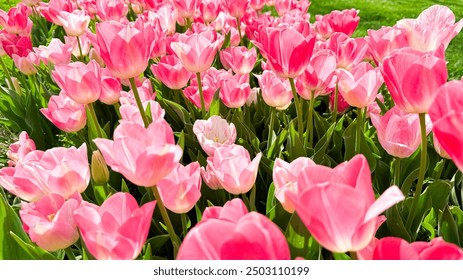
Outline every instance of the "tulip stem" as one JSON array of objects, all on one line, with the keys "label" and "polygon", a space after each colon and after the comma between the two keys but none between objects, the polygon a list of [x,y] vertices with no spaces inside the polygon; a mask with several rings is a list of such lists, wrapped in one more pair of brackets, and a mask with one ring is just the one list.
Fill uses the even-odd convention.
[{"label": "tulip stem", "polygon": [[[238,32],[240,41],[239,40],[239,45],[241,45],[242,41],[241,25],[240,18],[236,18]],[[230,35],[231,37],[231,32]]]},{"label": "tulip stem", "polygon": [[397,186],[399,186],[400,182],[400,171],[401,159],[397,157],[394,160],[394,177],[393,184]]},{"label": "tulip stem", "polygon": [[72,247],[68,247],[64,249],[66,255],[69,261],[70,260],[76,260],[76,258],[71,248]]},{"label": "tulip stem", "polygon": [[313,116],[315,97],[315,92],[313,91],[311,91],[311,96],[309,102],[308,121],[307,126],[307,130],[306,135],[308,135],[308,138],[309,148],[312,148],[313,146],[313,140],[314,136],[313,129]]},{"label": "tulip stem", "polygon": [[121,103],[117,102],[113,104],[113,106],[119,119],[121,119],[120,108],[120,104]]},{"label": "tulip stem", "polygon": [[13,82],[8,69],[6,65],[3,60],[3,57],[0,57],[0,61],[5,74],[6,78],[8,82],[8,83],[7,87],[11,89],[14,89]]},{"label": "tulip stem", "polygon": [[142,104],[138,91],[137,87],[135,83],[135,79],[132,77],[133,78],[129,78],[130,83],[136,102],[137,106],[139,110],[145,127],[146,129],[149,125],[149,122]]},{"label": "tulip stem", "polygon": [[363,109],[361,108],[357,108],[357,133],[355,149],[355,154],[359,154],[361,149],[361,137],[364,135],[362,135],[363,117]]},{"label": "tulip stem", "polygon": [[76,38],[77,41],[80,54],[79,60],[82,61],[84,61],[83,51],[82,50],[82,46],[80,41],[80,37],[78,35]]},{"label": "tulip stem", "polygon": [[275,112],[273,107],[271,107],[269,108],[270,112],[270,118],[268,136],[267,147],[267,151],[268,151],[273,143],[274,139],[273,134],[274,130]]},{"label": "tulip stem", "polygon": [[350,251],[350,254],[351,260],[358,260],[357,253],[354,251]]},{"label": "tulip stem", "polygon": [[333,123],[336,123],[337,119],[338,109],[338,87],[336,83],[335,90],[334,94],[335,94],[333,102]]},{"label": "tulip stem", "polygon": [[419,174],[415,192],[413,199],[412,205],[407,219],[406,228],[410,228],[412,224],[416,214],[416,210],[422,190],[424,179],[426,173],[427,159],[427,142],[426,127],[426,123],[425,119],[426,113],[419,113],[420,126],[421,130],[421,140],[422,138],[421,147],[421,154]]},{"label": "tulip stem", "polygon": [[181,214],[182,231],[183,237],[185,238],[188,229],[187,228],[187,215],[184,213]]},{"label": "tulip stem", "polygon": [[295,104],[298,121],[298,131],[300,140],[303,142],[303,127],[302,110],[300,101],[298,96],[293,78],[289,78],[289,80],[291,87]]},{"label": "tulip stem", "polygon": [[251,211],[257,211],[255,203],[256,197],[256,184],[254,184],[251,190],[250,195],[250,207]]},{"label": "tulip stem", "polygon": [[96,114],[92,103],[88,103],[90,104],[87,104],[88,111],[90,114],[89,121],[93,121],[96,128],[97,133],[99,138],[104,138],[104,137],[101,131],[101,128],[98,121],[97,116]]},{"label": "tulip stem", "polygon": [[204,98],[202,87],[201,80],[201,76],[199,72],[197,72],[196,75],[198,84],[198,88],[200,96],[201,106],[202,118],[204,119],[206,115],[205,103]]},{"label": "tulip stem", "polygon": [[157,187],[156,185],[152,187],[151,186],[152,191],[157,202],[156,202],[158,207],[160,211],[165,224],[172,243],[174,251],[174,259],[176,258],[180,244],[179,240],[175,232],[172,224],[166,209],[163,203]]}]

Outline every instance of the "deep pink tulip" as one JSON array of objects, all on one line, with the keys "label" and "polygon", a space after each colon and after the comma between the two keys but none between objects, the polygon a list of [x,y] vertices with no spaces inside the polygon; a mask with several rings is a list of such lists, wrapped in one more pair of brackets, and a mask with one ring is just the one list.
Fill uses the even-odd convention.
[{"label": "deep pink tulip", "polygon": [[447,72],[446,61],[442,58],[435,56],[430,52],[423,52],[409,48],[404,48],[395,51],[389,56],[384,59],[381,66],[381,70],[386,85],[396,106],[405,112],[410,113],[427,113],[436,96],[438,88],[446,82],[448,76]]},{"label": "deep pink tulip", "polygon": [[249,74],[253,69],[257,59],[257,56],[255,48],[251,48],[249,51],[246,47],[230,47],[220,51],[220,60],[223,66],[227,69],[232,69],[233,72],[239,74]]},{"label": "deep pink tulip", "polygon": [[240,199],[235,199],[228,202],[222,207],[209,207],[204,211],[203,220],[190,230],[181,245],[177,257],[180,260],[248,260],[252,259],[257,260],[275,259],[286,260],[290,259],[290,252],[285,238],[281,230],[266,217],[256,212],[252,212],[248,213],[244,204]]},{"label": "deep pink tulip", "polygon": [[249,153],[246,149],[239,145],[233,145],[231,146],[225,146],[215,149],[213,156],[208,157],[207,161],[215,175],[217,179],[225,190],[232,194],[238,194],[247,193],[254,186],[257,176],[258,168],[262,154],[263,153],[258,153],[255,158],[251,161]]},{"label": "deep pink tulip", "polygon": [[383,82],[383,81],[379,68],[373,68],[368,62],[361,62],[349,71],[343,69],[339,69],[338,76],[338,88],[339,92],[347,103],[351,106],[358,108],[365,108],[375,101],[379,89]]},{"label": "deep pink tulip", "polygon": [[120,21],[125,18],[128,12],[128,7],[127,3],[123,0],[96,0],[96,4],[97,14],[99,18],[103,21],[107,21],[111,20]]},{"label": "deep pink tulip", "polygon": [[231,108],[239,108],[243,106],[246,102],[248,98],[251,93],[251,89],[248,82],[249,78],[248,74],[243,75],[241,74],[237,74],[233,76],[232,75],[224,77],[220,80],[220,98],[226,107]]},{"label": "deep pink tulip", "polygon": [[439,141],[437,138],[435,133],[433,133],[433,145],[435,150],[442,158],[451,159],[450,155],[444,150]]},{"label": "deep pink tulip", "polygon": [[9,149],[7,152],[9,166],[11,167],[15,166],[18,162],[22,161],[29,152],[36,150],[36,146],[34,140],[29,138],[28,132],[22,131],[19,136],[19,137],[18,141],[11,144],[10,143]]},{"label": "deep pink tulip", "polygon": [[241,18],[245,15],[247,7],[250,1],[246,0],[223,0],[225,8],[231,16],[235,18]]},{"label": "deep pink tulip", "polygon": [[101,70],[101,85],[100,83],[101,90],[99,98],[100,101],[106,104],[111,105],[119,102],[120,97],[122,89],[122,86],[120,80],[112,75],[108,69],[105,68]]},{"label": "deep pink tulip", "polygon": [[263,10],[261,9],[266,5],[265,0],[250,0],[249,3],[249,7],[257,11]]},{"label": "deep pink tulip", "polygon": [[382,62],[384,58],[390,54],[394,50],[408,46],[408,39],[404,30],[396,27],[383,27],[378,30],[368,30],[368,37],[366,37],[370,53],[374,61],[378,66]]},{"label": "deep pink tulip", "polygon": [[199,10],[202,17],[205,23],[210,23],[212,22],[218,17],[219,13],[222,9],[223,0],[204,0],[199,2]]},{"label": "deep pink tulip", "polygon": [[343,33],[337,32],[333,33],[329,40],[327,40],[324,44],[320,46],[323,49],[328,49],[334,52],[337,58],[337,68],[343,68],[349,70],[359,63],[363,60],[368,49],[367,41],[363,38],[351,38]]},{"label": "deep pink tulip", "polygon": [[101,69],[97,62],[93,60],[86,64],[79,62],[75,62],[68,64],[55,65],[55,69],[52,73],[53,78],[60,88],[72,99],[76,102],[82,104],[87,104],[92,103],[99,99],[101,91]]},{"label": "deep pink tulip", "polygon": [[157,64],[153,64],[150,69],[157,78],[165,85],[169,88],[175,90],[184,88],[188,83],[188,82],[191,77],[191,72],[188,71],[177,57],[172,55],[163,56]]},{"label": "deep pink tulip", "polygon": [[134,197],[128,193],[116,193],[110,197],[99,207],[93,204],[86,202],[82,203],[81,207],[75,211],[74,218],[77,224],[84,242],[89,251],[96,259],[103,260],[127,260],[134,259],[139,255],[148,235],[152,217],[156,202],[155,201],[149,202],[139,207]]},{"label": "deep pink tulip", "polygon": [[463,81],[450,81],[440,87],[437,93],[437,96],[430,108],[429,115],[433,124],[433,132],[443,150],[449,155],[460,170],[463,170],[463,143],[462,139],[463,132],[461,124],[463,120],[463,104],[462,91]]},{"label": "deep pink tulip", "polygon": [[[201,103],[199,91],[198,87],[193,85],[194,86],[189,86],[183,89],[183,93],[187,99],[193,103],[196,107],[201,109]],[[206,85],[203,85],[202,89],[203,91],[205,106],[206,111],[210,109],[209,108],[211,104],[216,90]]]},{"label": "deep pink tulip", "polygon": [[90,21],[90,17],[85,10],[76,10],[72,12],[62,11],[56,16],[58,20],[68,36],[74,36],[76,37],[82,35],[88,27]]},{"label": "deep pink tulip", "polygon": [[178,38],[178,42],[171,42],[171,47],[176,56],[179,58],[185,68],[189,71],[195,73],[200,73],[208,70],[211,66],[217,51],[223,43],[223,38],[216,34],[215,31],[209,31],[202,33],[189,35],[181,34]]},{"label": "deep pink tulip", "polygon": [[51,97],[48,103],[48,107],[40,109],[41,113],[58,128],[66,132],[76,132],[80,130],[85,127],[87,119],[86,111],[84,105],[77,103],[67,96],[67,94],[63,91],[57,96],[55,95]]},{"label": "deep pink tulip", "polygon": [[213,156],[215,150],[220,147],[225,146],[233,145],[235,143],[237,134],[236,133],[236,129],[233,123],[228,124],[226,120],[219,116],[212,116],[207,120],[196,120],[193,127],[193,131],[197,138],[202,148],[208,156]]},{"label": "deep pink tulip", "polygon": [[384,219],[378,216],[385,210],[405,198],[399,188],[395,186],[388,188],[376,201],[371,181],[371,175],[367,160],[363,155],[357,155],[349,161],[342,163],[333,169],[319,165],[308,166],[301,171],[297,182],[299,190],[299,195],[288,193],[288,199],[293,200],[296,211],[314,238],[324,247],[333,252],[357,251],[366,247],[374,236],[378,226]]},{"label": "deep pink tulip", "polygon": [[33,49],[40,57],[43,63],[47,65],[50,63],[54,65],[63,64],[68,64],[71,60],[72,44],[63,44],[58,38],[52,38],[48,46],[40,46]]},{"label": "deep pink tulip", "polygon": [[258,80],[261,90],[263,99],[266,104],[279,110],[283,110],[287,108],[291,103],[293,96],[290,84],[287,79],[283,79],[277,76],[271,71],[264,70],[261,76],[257,76]]},{"label": "deep pink tulip", "polygon": [[98,23],[96,27],[96,35],[101,57],[112,74],[116,77],[123,79],[133,78],[138,76],[144,72],[147,67],[151,53],[156,43],[154,39],[154,31],[152,27],[141,20],[132,23],[124,24],[114,21],[110,21]]},{"label": "deep pink tulip", "polygon": [[15,35],[4,32],[0,34],[0,39],[3,51],[1,51],[5,53],[12,58],[14,54],[18,55],[20,57],[25,57],[33,50],[32,43],[30,36],[25,36]]},{"label": "deep pink tulip", "polygon": [[31,9],[22,3],[21,3],[16,6],[11,8],[6,12],[0,9],[0,26],[2,26],[4,30],[11,34],[18,34],[24,36],[29,36],[31,32],[33,23],[28,17],[31,13]]},{"label": "deep pink tulip", "polygon": [[267,60],[267,62],[271,69],[281,78],[295,78],[301,74],[308,66],[313,50],[315,41],[315,37],[312,31],[309,31],[308,34],[303,34],[294,28],[273,28],[269,27],[261,30],[259,37],[254,43],[260,50],[262,54]]},{"label": "deep pink tulip", "polygon": [[194,17],[196,9],[197,4],[197,0],[172,0],[172,1],[175,6],[177,10],[178,16],[184,19],[190,18],[191,19]]},{"label": "deep pink tulip", "polygon": [[170,174],[160,181],[157,184],[161,198],[166,208],[175,213],[181,214],[189,212],[195,205],[201,196],[201,179],[200,166],[198,162],[194,162],[186,166],[179,164],[174,168]]},{"label": "deep pink tulip", "polygon": [[179,146],[175,144],[173,132],[168,123],[163,120],[159,120],[152,123],[146,128],[136,123],[123,122],[116,128],[113,136],[114,140],[96,138],[94,142],[102,153],[108,165],[115,171],[120,173],[130,181],[135,184],[146,187],[151,187],[155,185],[172,171],[178,163],[182,155],[182,150]]},{"label": "deep pink tulip", "polygon": [[278,158],[275,161],[273,169],[273,180],[275,188],[275,196],[280,202],[285,210],[291,213],[295,212],[295,207],[292,202],[293,201],[287,199],[287,193],[290,192],[298,195],[298,187],[297,183],[299,175],[303,169],[307,166],[316,165],[310,158],[300,157],[290,163],[284,161]]},{"label": "deep pink tulip", "polygon": [[52,193],[43,197],[39,201],[30,203],[22,202],[19,214],[23,223],[24,230],[28,233],[32,241],[42,248],[48,251],[55,251],[69,247],[79,239],[79,235],[76,224],[74,220],[74,211],[79,208],[82,201],[80,194],[76,193],[66,201],[61,195]]},{"label": "deep pink tulip", "polygon": [[27,56],[23,57],[21,57],[15,54],[13,54],[13,58],[15,65],[23,74],[28,75],[33,75],[37,73],[36,65],[37,66],[41,65],[40,64],[40,59],[35,52],[30,52]]},{"label": "deep pink tulip", "polygon": [[333,33],[338,32],[344,33],[348,36],[352,35],[356,29],[360,20],[358,13],[359,11],[355,9],[351,9],[347,10],[341,10],[343,11],[335,10],[328,14],[323,16],[319,15],[316,15],[316,20],[314,24],[315,30],[321,39],[328,39]]},{"label": "deep pink tulip", "polygon": [[[375,114],[370,115],[371,120],[377,131],[378,138],[381,145],[386,151],[389,154],[401,158],[406,158],[412,155],[420,145],[421,141],[421,136],[419,118],[417,114],[409,114],[402,111],[396,106],[388,111],[383,117]],[[427,121],[427,134],[429,134],[432,128],[431,123],[428,116]]]},{"label": "deep pink tulip", "polygon": [[[350,106],[344,99],[342,95],[340,94],[338,94],[337,106],[337,110],[338,114],[343,114]],[[333,93],[329,95],[329,109],[330,111],[334,111],[335,94]]]}]

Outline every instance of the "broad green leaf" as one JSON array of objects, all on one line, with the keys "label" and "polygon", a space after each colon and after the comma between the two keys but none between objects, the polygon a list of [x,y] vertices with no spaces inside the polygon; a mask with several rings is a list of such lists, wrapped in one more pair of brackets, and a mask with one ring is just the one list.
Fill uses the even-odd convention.
[{"label": "broad green leaf", "polygon": [[276,208],[275,191],[275,187],[273,182],[272,182],[268,190],[266,204],[266,216],[271,220],[273,220],[275,217],[276,213],[275,206]]},{"label": "broad green leaf", "polygon": [[168,234],[164,234],[162,235],[158,235],[148,239],[145,244],[150,244],[151,250],[151,255],[155,255],[170,239],[170,238]]},{"label": "broad green leaf", "polygon": [[445,207],[440,217],[438,230],[439,234],[445,241],[453,243],[459,246],[461,246],[458,229],[456,222],[453,216],[450,212],[448,207],[449,206]]},{"label": "broad green leaf", "polygon": [[30,244],[32,243],[27,243],[20,238],[19,236],[12,232],[10,232],[10,234],[13,239],[16,243],[18,245],[34,259],[37,260],[57,260],[57,258],[53,255],[41,248],[35,245]]},{"label": "broad green leaf", "polygon": [[280,133],[274,140],[267,152],[267,157],[270,159],[275,159],[278,155],[279,152],[284,148],[283,145],[286,140],[287,140],[289,132],[285,129],[283,129]]},{"label": "broad green leaf", "polygon": [[299,217],[295,212],[291,218],[289,223],[286,229],[285,234],[291,253],[291,258],[302,257],[309,260],[315,260],[319,258],[319,254],[320,246],[311,235]]},{"label": "broad green leaf", "polygon": [[446,205],[448,205],[449,199],[450,191],[452,187],[449,181],[443,180],[436,180],[426,188],[425,192],[428,192],[432,202],[432,207],[437,210],[443,210]]},{"label": "broad green leaf", "polygon": [[290,122],[289,131],[289,136],[286,147],[289,153],[291,161],[299,157],[306,157],[307,155],[303,144],[300,139],[297,131],[294,124],[294,120]]},{"label": "broad green leaf", "polygon": [[332,253],[333,256],[335,260],[351,260],[351,257],[345,253]]},{"label": "broad green leaf", "polygon": [[413,241],[412,240],[410,233],[406,230],[405,224],[398,210],[398,206],[394,205],[386,211],[386,216],[387,218],[386,223],[388,228],[390,232],[393,236],[401,237],[409,242]]},{"label": "broad green leaf", "polygon": [[145,251],[143,255],[143,260],[150,260],[152,259],[152,255],[151,244],[149,243],[148,242],[145,246]]}]

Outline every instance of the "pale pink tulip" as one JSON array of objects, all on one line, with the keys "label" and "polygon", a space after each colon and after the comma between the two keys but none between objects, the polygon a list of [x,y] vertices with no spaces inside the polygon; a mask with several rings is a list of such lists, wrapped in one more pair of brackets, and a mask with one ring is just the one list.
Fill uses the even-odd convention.
[{"label": "pale pink tulip", "polygon": [[40,64],[40,59],[35,52],[30,52],[27,56],[23,57],[21,57],[15,54],[14,53],[12,58],[13,58],[15,66],[24,74],[27,75],[33,75],[37,73],[36,65],[37,66],[41,65]]},{"label": "pale pink tulip", "polygon": [[7,152],[9,166],[12,167],[18,163],[18,162],[22,161],[29,152],[36,150],[36,146],[34,140],[29,138],[28,132],[22,131],[19,136],[19,137],[18,141],[11,144],[10,143],[9,149]]},{"label": "pale pink tulip", "polygon": [[54,65],[62,64],[66,64],[70,63],[71,59],[72,44],[63,44],[58,38],[52,38],[48,46],[40,46],[33,49],[39,56],[43,63],[47,65],[50,63]]},{"label": "pale pink tulip", "polygon": [[185,260],[251,260],[249,259],[260,260],[270,259],[279,260],[286,260],[290,259],[290,253],[288,245],[284,236],[280,229],[266,217],[256,212],[248,212],[243,202],[239,198],[228,202],[222,207],[210,207],[205,210],[203,216],[203,220],[190,230],[181,245],[176,259]]},{"label": "pale pink tulip", "polygon": [[37,202],[30,203],[22,202],[19,214],[23,223],[24,230],[28,233],[32,241],[42,248],[48,251],[55,251],[69,247],[79,239],[79,235],[76,224],[74,220],[74,211],[79,208],[82,201],[81,197],[78,193],[66,201],[60,194],[50,194],[43,197]]},{"label": "pale pink tulip", "polygon": [[179,164],[174,168],[170,174],[160,181],[157,184],[161,198],[166,208],[175,213],[181,214],[189,212],[195,205],[201,196],[201,179],[200,166],[198,162],[194,162],[186,166]]},{"label": "pale pink tulip", "polygon": [[[137,89],[142,103],[155,99],[155,94],[156,94],[153,90],[153,88],[149,79],[145,79],[142,81],[136,82]],[[120,103],[123,104],[132,104],[136,105],[136,101],[132,89],[127,92],[123,91],[121,91],[120,96]]]},{"label": "pale pink tulip", "polygon": [[356,29],[360,20],[358,13],[359,11],[355,9],[351,9],[347,10],[341,10],[343,11],[335,10],[328,14],[323,16],[319,15],[316,15],[316,20],[314,24],[314,28],[321,39],[328,39],[333,33],[338,32],[344,33],[348,36],[352,35]]},{"label": "pale pink tulip", "polygon": [[29,36],[31,32],[33,23],[28,17],[31,13],[31,9],[23,4],[21,3],[11,8],[6,12],[0,9],[0,26],[2,26],[4,30],[11,34],[17,34],[25,36]]},{"label": "pale pink tulip", "polygon": [[249,74],[253,69],[257,59],[257,56],[255,48],[251,48],[249,51],[246,47],[230,47],[221,51],[220,52],[220,60],[223,66],[227,69],[232,69],[233,72],[239,74]]},{"label": "pale pink tulip", "polygon": [[[187,99],[193,103],[197,108],[201,108],[201,101],[198,86],[191,86],[191,85],[183,89],[183,93]],[[206,85],[203,85],[202,89],[204,98],[206,112],[209,108],[211,104],[216,90]]]},{"label": "pale pink tulip", "polygon": [[250,1],[246,0],[223,0],[225,8],[231,16],[235,18],[241,18],[245,15],[247,7]]},{"label": "pale pink tulip", "polygon": [[220,183],[217,179],[209,164],[205,167],[207,168],[201,167],[201,175],[204,182],[208,187],[214,190],[221,189],[222,189],[222,187]]},{"label": "pale pink tulip", "polygon": [[177,10],[178,16],[184,19],[191,18],[191,19],[194,17],[196,9],[197,4],[197,0],[172,0],[172,1],[175,6]]},{"label": "pale pink tulip", "polygon": [[72,12],[62,11],[56,16],[58,20],[68,36],[72,36],[76,37],[82,35],[88,27],[90,21],[90,17],[85,10],[76,10]]},{"label": "pale pink tulip", "polygon": [[124,122],[117,127],[114,132],[113,140],[99,138],[94,140],[95,143],[103,155],[108,165],[115,171],[120,173],[131,182],[140,186],[151,187],[155,185],[172,171],[178,163],[182,155],[182,150],[179,146],[175,144],[173,132],[168,123],[163,120],[159,120],[152,123],[146,128],[136,123]]},{"label": "pale pink tulip", "polygon": [[148,235],[152,217],[156,202],[155,201],[149,202],[139,207],[134,197],[127,193],[116,193],[110,197],[99,207],[93,204],[86,202],[82,203],[81,207],[75,211],[74,217],[86,246],[89,251],[96,259],[103,260],[127,260],[134,259],[139,255]]},{"label": "pale pink tulip", "polygon": [[[72,52],[71,50],[72,55],[73,55],[78,58],[82,56],[86,56],[89,55],[91,48],[91,43],[87,35],[87,33],[84,33],[77,38],[77,37],[70,36],[66,36],[64,37],[65,41],[65,44],[69,44],[72,45]],[[81,46],[79,49],[79,41]],[[89,59],[92,60],[92,58]]]},{"label": "pale pink tulip", "polygon": [[63,90],[59,95],[55,95],[51,97],[48,103],[48,107],[40,109],[41,113],[58,128],[66,132],[76,132],[80,130],[85,127],[87,119],[86,111],[84,105],[77,103],[67,96],[67,95]]},{"label": "pale pink tulip", "polygon": [[165,85],[169,88],[175,90],[184,88],[188,83],[188,82],[191,77],[191,73],[183,66],[181,62],[177,57],[172,55],[163,56],[157,64],[153,64],[150,68],[154,75],[158,79]]},{"label": "pale pink tulip", "polygon": [[[420,145],[421,141],[421,136],[419,118],[417,114],[409,114],[402,111],[396,106],[388,111],[383,117],[372,113],[370,116],[373,126],[375,126],[380,144],[385,149],[388,154],[401,158],[406,158],[412,155]],[[432,127],[429,117],[427,117],[426,131],[428,135],[432,128]]]},{"label": "pale pink tulip", "polygon": [[279,77],[271,71],[264,70],[261,76],[257,76],[260,87],[262,93],[262,97],[265,103],[270,106],[274,107],[278,110],[283,110],[287,108],[291,103],[293,96],[290,84],[287,79],[283,79]]},{"label": "pale pink tulip", "polygon": [[151,17],[153,21],[157,20],[160,25],[162,29],[166,34],[171,35],[175,33],[177,19],[178,17],[177,11],[170,2],[165,2],[155,13],[153,12],[148,12],[148,17],[150,18]]},{"label": "pale pink tulip", "polygon": [[237,134],[236,133],[236,129],[233,123],[228,124],[226,120],[219,116],[212,116],[207,120],[196,120],[193,126],[193,131],[197,138],[202,148],[208,156],[213,156],[215,150],[220,147],[233,145],[235,143]]},{"label": "pale pink tulip", "polygon": [[333,169],[319,165],[308,166],[301,171],[297,183],[300,192],[296,195],[289,193],[287,198],[293,200],[297,213],[312,235],[322,246],[333,252],[357,251],[366,247],[374,236],[378,226],[384,219],[378,216],[385,210],[404,199],[402,192],[395,186],[388,188],[376,201],[371,181],[371,175],[367,160],[363,155],[357,155],[349,161],[342,163]]},{"label": "pale pink tulip", "polygon": [[403,29],[396,27],[383,27],[378,30],[368,30],[368,37],[366,37],[370,53],[374,61],[378,66],[382,62],[384,58],[390,54],[394,50],[408,46],[408,39]]}]

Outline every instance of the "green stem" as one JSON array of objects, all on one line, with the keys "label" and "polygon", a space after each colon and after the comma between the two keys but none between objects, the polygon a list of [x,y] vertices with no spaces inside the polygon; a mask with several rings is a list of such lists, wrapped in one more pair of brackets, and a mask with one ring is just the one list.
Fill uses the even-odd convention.
[{"label": "green stem", "polygon": [[90,104],[87,104],[88,111],[90,112],[90,116],[89,121],[93,121],[96,128],[97,132],[99,138],[104,138],[103,134],[102,134],[100,125],[99,125],[97,117],[92,103],[88,103]]},{"label": "green stem", "polygon": [[387,111],[387,109],[384,104],[380,99],[376,98],[375,100],[379,107],[380,107],[382,115],[383,113],[384,115]]},{"label": "green stem", "polygon": [[332,119],[333,117],[333,121],[335,124],[337,120],[338,108],[338,87],[336,83],[335,90],[334,94],[335,94],[333,102],[333,114]]},{"label": "green stem", "polygon": [[236,18],[237,26],[238,31],[240,40],[239,43],[240,46],[242,42],[242,38],[241,27],[240,18]]},{"label": "green stem", "polygon": [[313,146],[313,140],[314,136],[313,129],[313,116],[315,97],[315,92],[313,91],[311,91],[311,97],[309,101],[308,121],[307,126],[307,130],[309,147],[312,148]]},{"label": "green stem", "polygon": [[249,200],[246,194],[244,193],[242,194],[241,195],[243,200],[246,206],[249,211],[252,211],[252,208]]},{"label": "green stem", "polygon": [[11,89],[14,89],[13,82],[8,69],[6,65],[3,60],[3,57],[0,57],[0,61],[5,74],[7,81],[8,79],[8,83],[7,87]]},{"label": "green stem", "polygon": [[394,177],[393,184],[397,186],[399,186],[400,182],[400,171],[401,159],[397,157],[394,160]]},{"label": "green stem", "polygon": [[254,184],[251,190],[250,197],[250,207],[251,211],[257,211],[255,203],[256,197],[256,185]]},{"label": "green stem", "polygon": [[295,104],[297,114],[298,122],[298,131],[300,140],[303,141],[303,124],[301,103],[300,103],[293,78],[289,78],[289,80],[291,87]]},{"label": "green stem", "polygon": [[361,108],[357,108],[357,133],[355,149],[355,154],[359,154],[360,153],[361,145],[362,130],[363,122],[363,109]]},{"label": "green stem", "polygon": [[174,250],[174,259],[176,258],[180,244],[179,240],[175,232],[172,224],[166,209],[163,203],[157,187],[156,185],[152,187],[151,188],[153,193],[156,200],[156,204],[160,211],[165,224],[173,246]]},{"label": "green stem", "polygon": [[71,248],[72,247],[68,247],[64,249],[65,253],[69,260],[76,260],[76,258]]},{"label": "green stem", "polygon": [[114,110],[115,108],[116,114],[117,114],[119,119],[121,119],[120,110],[120,104],[119,102],[115,102],[117,103],[113,104]]},{"label": "green stem", "polygon": [[204,119],[206,115],[205,103],[204,98],[202,87],[201,80],[201,76],[199,72],[197,72],[196,75],[198,84],[198,88],[200,96],[201,106],[202,118]]},{"label": "green stem", "polygon": [[358,260],[357,253],[354,251],[350,251],[351,260]]},{"label": "green stem", "polygon": [[185,237],[187,233],[187,217],[185,213],[182,213],[181,215],[182,231],[183,237]]},{"label": "green stem", "polygon": [[268,137],[267,146],[267,150],[269,150],[269,149],[273,143],[274,139],[273,138],[274,126],[275,112],[273,107],[271,107],[269,108],[270,112],[270,119],[269,128]]},{"label": "green stem", "polygon": [[136,103],[141,115],[145,128],[149,126],[149,122],[142,104],[138,91],[137,87],[135,83],[135,79],[132,77],[133,78],[129,78],[130,83],[136,102]]},{"label": "green stem", "polygon": [[421,140],[422,138],[421,147],[421,153],[420,166],[418,180],[411,208],[407,219],[406,228],[410,228],[414,219],[416,214],[416,210],[422,190],[424,179],[426,173],[427,159],[427,145],[426,124],[425,119],[426,113],[419,113],[420,126],[421,130]]}]

